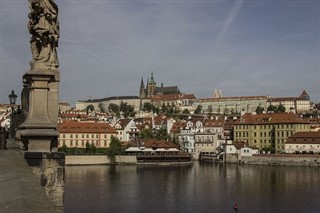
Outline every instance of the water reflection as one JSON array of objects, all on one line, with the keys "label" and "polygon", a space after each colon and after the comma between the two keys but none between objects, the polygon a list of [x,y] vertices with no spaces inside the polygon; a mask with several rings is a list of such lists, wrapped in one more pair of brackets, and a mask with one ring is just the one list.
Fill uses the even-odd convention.
[{"label": "water reflection", "polygon": [[208,163],[202,164],[196,162],[194,165],[184,166],[110,166],[66,167],[65,186],[65,212],[72,212],[233,212],[233,203],[236,199],[239,204],[239,212],[318,212],[318,201],[320,194],[319,190],[320,184],[320,168],[256,166],[247,166],[215,164]]}]

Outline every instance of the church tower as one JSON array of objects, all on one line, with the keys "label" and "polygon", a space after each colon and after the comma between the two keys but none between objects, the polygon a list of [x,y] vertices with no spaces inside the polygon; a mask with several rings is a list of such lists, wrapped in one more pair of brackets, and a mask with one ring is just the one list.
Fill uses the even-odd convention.
[{"label": "church tower", "polygon": [[139,98],[145,98],[146,94],[145,93],[145,88],[143,80],[143,78],[141,78],[141,81],[139,93]]},{"label": "church tower", "polygon": [[154,80],[153,73],[152,71],[150,81],[148,78],[147,87],[147,91],[146,93],[148,94],[146,94],[148,98],[149,98],[155,95],[156,91],[156,82]]}]

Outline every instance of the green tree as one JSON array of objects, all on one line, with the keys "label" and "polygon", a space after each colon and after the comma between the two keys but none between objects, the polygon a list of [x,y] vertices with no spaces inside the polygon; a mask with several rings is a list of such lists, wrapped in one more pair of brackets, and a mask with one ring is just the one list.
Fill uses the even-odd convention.
[{"label": "green tree", "polygon": [[165,128],[160,128],[159,130],[155,130],[154,137],[158,140],[168,140],[170,138],[167,132],[167,129]]},{"label": "green tree", "polygon": [[67,153],[68,149],[68,147],[64,144],[63,146],[59,148],[59,151],[66,153]]},{"label": "green tree", "polygon": [[209,105],[208,108],[209,116],[213,115],[212,114],[212,110],[213,111],[212,105]]},{"label": "green tree", "polygon": [[101,103],[100,102],[98,106],[101,112],[104,112],[103,104]]},{"label": "green tree", "polygon": [[256,113],[259,114],[260,114],[264,111],[264,107],[260,106],[259,105],[256,109]]},{"label": "green tree", "polygon": [[194,114],[201,114],[202,110],[202,106],[200,105],[199,104],[194,112]]},{"label": "green tree", "polygon": [[168,109],[168,107],[163,103],[161,110],[161,112],[166,113]]},{"label": "green tree", "polygon": [[120,108],[117,104],[111,103],[110,103],[108,107],[109,112],[112,113],[113,113],[118,116],[120,115]]},{"label": "green tree", "polygon": [[147,103],[144,103],[143,107],[143,111],[145,111],[149,112],[155,108],[154,105],[153,105],[149,102],[145,102]]},{"label": "green tree", "polygon": [[118,155],[122,154],[122,150],[120,140],[114,136],[111,136],[111,139],[109,147],[107,150],[107,156],[111,159],[109,160],[113,163],[115,163],[115,156]]},{"label": "green tree", "polygon": [[268,112],[272,112],[270,111],[276,112],[277,111],[277,107],[272,105],[269,105],[267,109]]},{"label": "green tree", "polygon": [[94,111],[95,107],[94,109],[94,106],[91,104],[87,106],[86,109],[86,113],[88,114],[90,112]]},{"label": "green tree", "polygon": [[186,109],[181,113],[184,114],[190,114],[190,111],[187,109]]},{"label": "green tree", "polygon": [[120,111],[124,113],[123,114],[125,118],[130,117],[132,117],[134,114],[134,107],[125,102],[126,103],[122,102],[121,101],[120,107]]},{"label": "green tree", "polygon": [[150,139],[154,138],[154,133],[152,129],[150,128],[146,128],[148,129],[144,129],[140,131],[138,137],[142,139]]},{"label": "green tree", "polygon": [[281,103],[277,108],[277,112],[285,112],[286,110],[286,109]]}]

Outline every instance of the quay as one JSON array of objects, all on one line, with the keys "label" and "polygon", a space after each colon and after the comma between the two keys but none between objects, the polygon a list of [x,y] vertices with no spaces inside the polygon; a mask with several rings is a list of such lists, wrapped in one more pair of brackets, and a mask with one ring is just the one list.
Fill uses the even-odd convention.
[{"label": "quay", "polygon": [[24,158],[24,152],[18,146],[13,139],[7,139],[7,150],[0,150],[0,207],[1,213],[31,213],[38,212],[47,213],[60,212],[55,208],[55,204],[48,197],[45,192],[45,188],[41,186],[38,177],[32,172],[32,168],[28,166],[27,162]]}]

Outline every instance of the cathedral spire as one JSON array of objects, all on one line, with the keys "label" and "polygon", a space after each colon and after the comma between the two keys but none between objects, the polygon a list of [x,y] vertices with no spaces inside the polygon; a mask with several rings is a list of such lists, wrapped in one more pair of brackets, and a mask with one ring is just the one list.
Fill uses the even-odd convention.
[{"label": "cathedral spire", "polygon": [[143,76],[141,79],[141,81],[139,93],[139,97],[141,98],[145,98],[145,88],[143,80]]}]

